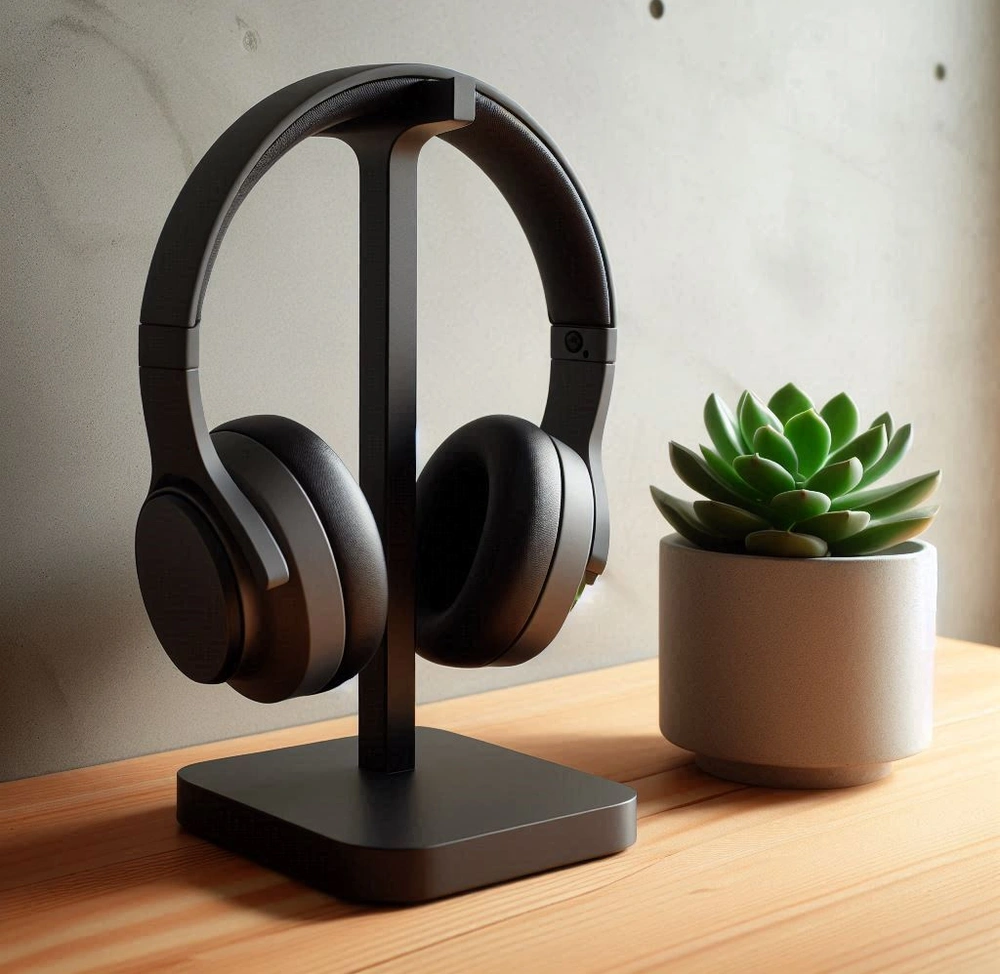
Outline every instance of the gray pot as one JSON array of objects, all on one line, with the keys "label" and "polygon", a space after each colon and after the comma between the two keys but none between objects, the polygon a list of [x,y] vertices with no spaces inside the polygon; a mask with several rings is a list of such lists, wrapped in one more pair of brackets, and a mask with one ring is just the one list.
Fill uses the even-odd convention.
[{"label": "gray pot", "polygon": [[704,770],[724,778],[757,785],[808,788],[838,787],[865,783],[887,775],[893,761],[927,748],[931,738],[937,573],[935,548],[921,541],[908,542],[885,553],[865,557],[802,559],[719,553],[698,549],[675,534],[662,539],[660,547],[660,728],[667,740],[694,752],[697,764]]}]

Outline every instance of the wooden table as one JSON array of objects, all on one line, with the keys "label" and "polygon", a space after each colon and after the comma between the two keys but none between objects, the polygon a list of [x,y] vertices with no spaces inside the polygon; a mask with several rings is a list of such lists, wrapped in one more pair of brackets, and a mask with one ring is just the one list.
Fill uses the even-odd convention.
[{"label": "wooden table", "polygon": [[768,791],[719,781],[695,770],[688,754],[664,742],[656,728],[656,665],[651,661],[425,706],[419,719],[632,784],[639,791],[639,842],[628,852],[600,861],[413,908],[373,908],[337,902],[179,832],[173,817],[174,772],[191,761],[354,733],[354,721],[345,719],[0,785],[0,971],[96,970],[335,971],[475,972],[584,971],[1000,971],[998,931],[1000,779],[1000,651],[972,644],[940,640],[936,728],[933,749],[900,763],[889,779],[859,788],[826,793]]}]

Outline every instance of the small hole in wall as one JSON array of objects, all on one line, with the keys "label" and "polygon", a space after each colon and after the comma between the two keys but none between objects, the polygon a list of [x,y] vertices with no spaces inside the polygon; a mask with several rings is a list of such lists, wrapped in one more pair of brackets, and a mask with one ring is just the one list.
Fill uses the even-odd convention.
[{"label": "small hole in wall", "polygon": [[661,19],[665,10],[663,0],[652,0],[649,4],[649,9],[651,16],[655,19]]},{"label": "small hole in wall", "polygon": [[935,78],[939,81],[945,80],[947,73],[945,65],[942,63],[938,63],[935,67],[934,72]]}]

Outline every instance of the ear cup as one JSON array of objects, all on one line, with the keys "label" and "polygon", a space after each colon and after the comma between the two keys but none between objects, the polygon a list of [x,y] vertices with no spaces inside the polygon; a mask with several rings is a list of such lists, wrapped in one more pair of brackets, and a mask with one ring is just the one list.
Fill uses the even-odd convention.
[{"label": "ear cup", "polygon": [[497,662],[515,643],[531,619],[545,587],[559,539],[563,484],[559,452],[550,436],[528,421],[510,416],[489,416],[470,422],[448,437],[431,458],[417,480],[417,644],[420,655],[432,661],[463,667],[488,665]]},{"label": "ear cup", "polygon": [[223,543],[201,511],[181,495],[165,491],[148,498],[140,511],[135,534],[137,572],[145,608],[159,641],[176,667],[188,678],[201,683],[217,683],[225,681],[237,670],[245,640],[246,626],[239,585]]},{"label": "ear cup", "polygon": [[343,657],[336,675],[327,688],[337,685],[356,674],[368,661],[380,645],[386,622],[388,598],[386,566],[378,528],[363,493],[345,465],[329,445],[309,429],[287,418],[269,415],[259,415],[242,418],[219,426],[212,433],[233,432],[249,437],[271,452],[291,473],[311,501],[329,542],[340,578],[345,614],[345,641]]}]

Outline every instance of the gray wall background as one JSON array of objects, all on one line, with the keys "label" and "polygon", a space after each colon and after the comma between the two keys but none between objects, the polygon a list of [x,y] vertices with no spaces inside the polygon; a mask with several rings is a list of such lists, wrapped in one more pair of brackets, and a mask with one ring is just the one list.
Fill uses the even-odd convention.
[{"label": "gray wall background", "polygon": [[[899,476],[944,467],[943,511],[930,537],[941,549],[941,632],[1000,642],[996,505],[1000,194],[1000,5],[987,1],[668,0],[663,19],[653,20],[645,0],[507,0],[499,6],[448,0],[400,3],[114,0],[9,0],[0,7],[0,659],[0,778],[15,778],[350,712],[357,702],[353,685],[323,697],[262,708],[223,688],[195,687],[172,670],[146,623],[133,573],[131,532],[149,473],[136,388],[136,323],[147,263],[162,221],[192,164],[237,115],[278,86],[329,67],[387,60],[442,62],[490,81],[526,106],[560,144],[588,190],[611,253],[620,309],[620,367],[605,453],[613,511],[613,555],[606,575],[543,657],[516,669],[461,672],[421,664],[418,687],[424,700],[652,656],[656,649],[657,540],[666,528],[647,497],[648,482],[677,487],[667,462],[667,439],[698,442],[702,400],[713,389],[733,400],[745,385],[765,394],[793,378],[821,400],[846,387],[872,417],[887,407],[916,424],[917,443]],[[265,410],[294,417],[326,437],[356,469],[356,173],[347,148],[317,139],[284,159],[253,193],[230,229],[206,304],[202,350],[209,422]],[[478,415],[500,410],[539,419],[545,391],[548,334],[541,291],[527,245],[496,191],[449,146],[433,143],[424,152],[421,182],[420,454],[424,459],[451,429]]]}]

